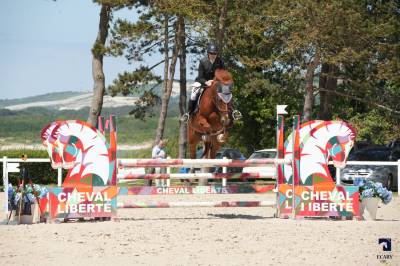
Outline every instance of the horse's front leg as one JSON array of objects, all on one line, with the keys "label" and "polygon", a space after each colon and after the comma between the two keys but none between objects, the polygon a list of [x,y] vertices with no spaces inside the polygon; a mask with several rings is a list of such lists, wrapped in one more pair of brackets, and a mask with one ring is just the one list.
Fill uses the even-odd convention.
[{"label": "horse's front leg", "polygon": [[216,137],[214,136],[212,139],[212,144],[210,152],[210,158],[214,159],[216,156],[216,154],[221,147],[220,143],[218,142]]},{"label": "horse's front leg", "polygon": [[[197,145],[200,140],[200,136],[193,130],[189,129],[188,131],[188,135],[189,153],[190,159],[196,159],[196,151]],[[192,182],[195,180],[191,179],[181,179],[181,182]],[[191,167],[189,171],[189,173],[193,173],[195,172],[193,167]]]},{"label": "horse's front leg", "polygon": [[200,138],[196,132],[190,127],[189,128],[187,132],[187,137],[189,148],[189,153],[190,159],[195,159],[196,157],[196,148],[198,141],[199,143]]},{"label": "horse's front leg", "polygon": [[199,115],[198,118],[198,125],[203,128],[206,132],[210,132],[211,130],[211,126],[208,120],[205,116],[201,115]]},{"label": "horse's front leg", "polygon": [[189,147],[190,159],[196,159],[196,149],[197,143],[193,142],[194,143],[189,143]]}]

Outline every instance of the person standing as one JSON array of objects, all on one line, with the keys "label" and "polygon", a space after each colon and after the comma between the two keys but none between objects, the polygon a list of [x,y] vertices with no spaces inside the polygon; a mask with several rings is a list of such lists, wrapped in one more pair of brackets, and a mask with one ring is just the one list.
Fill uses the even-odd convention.
[{"label": "person standing", "polygon": [[166,153],[164,147],[165,149],[165,144],[164,140],[159,140],[159,142],[153,147],[152,152],[152,159],[165,159],[166,157]]},{"label": "person standing", "polygon": [[[159,140],[158,144],[153,147],[152,152],[152,159],[166,159],[165,142],[164,140]],[[159,174],[163,174],[166,173],[166,169],[165,168],[157,167],[156,168],[152,168],[151,173]],[[165,185],[165,179],[157,179],[155,180],[156,186],[161,186]],[[150,181],[149,183],[150,187],[152,183],[152,180],[148,180]]]}]

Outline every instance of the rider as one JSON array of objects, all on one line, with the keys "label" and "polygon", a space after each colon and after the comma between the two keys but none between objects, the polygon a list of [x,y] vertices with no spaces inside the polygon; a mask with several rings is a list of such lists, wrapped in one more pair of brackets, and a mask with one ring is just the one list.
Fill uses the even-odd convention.
[{"label": "rider", "polygon": [[[197,99],[199,95],[201,87],[208,87],[212,84],[215,74],[216,69],[226,69],[223,61],[218,55],[218,49],[216,45],[212,43],[210,43],[207,48],[207,56],[200,60],[198,71],[198,75],[192,87],[192,90],[188,105],[188,113],[183,114],[181,120],[187,122],[190,114],[196,109]],[[239,111],[235,110],[234,112],[240,113]]]}]

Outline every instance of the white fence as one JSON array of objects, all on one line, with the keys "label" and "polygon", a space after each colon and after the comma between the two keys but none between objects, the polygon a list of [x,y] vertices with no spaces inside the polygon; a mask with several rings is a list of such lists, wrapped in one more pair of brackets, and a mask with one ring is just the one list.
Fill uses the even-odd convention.
[{"label": "white fence", "polygon": [[[13,172],[19,172],[20,170],[20,163],[28,162],[29,163],[33,163],[37,162],[41,163],[46,162],[50,163],[50,159],[40,158],[33,158],[24,160],[17,158],[8,158],[5,156],[0,160],[3,164],[3,180],[7,179],[8,181],[8,173]],[[58,183],[57,181],[58,186],[62,186],[62,168],[57,168],[57,177]]]},{"label": "white fence", "polygon": [[[29,163],[33,163],[37,162],[41,163],[45,162],[50,163],[50,159],[39,158],[35,158],[23,160],[18,158],[8,158],[5,156],[0,160],[3,164],[3,183],[5,198],[4,208],[6,215],[8,212],[8,198],[7,187],[6,187],[9,181],[8,176],[9,173],[15,172],[19,173],[20,171],[20,163],[28,162]],[[62,186],[62,168],[57,168],[57,174],[58,186]]]}]

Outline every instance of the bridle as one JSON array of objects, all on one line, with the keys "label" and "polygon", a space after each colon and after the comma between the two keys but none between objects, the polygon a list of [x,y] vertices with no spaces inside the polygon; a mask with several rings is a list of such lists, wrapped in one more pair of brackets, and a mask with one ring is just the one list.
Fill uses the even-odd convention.
[{"label": "bridle", "polygon": [[[226,84],[219,80],[216,80],[216,91],[215,95],[212,100],[214,105],[217,109],[220,114],[223,115],[227,115],[229,111],[228,108],[228,104],[231,100],[231,89],[233,85],[233,82]],[[222,96],[226,98],[226,101],[222,99],[219,95],[230,95],[228,96]]]}]

